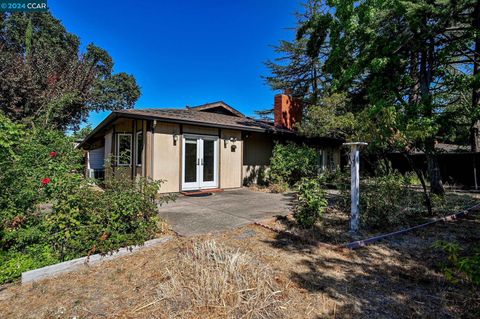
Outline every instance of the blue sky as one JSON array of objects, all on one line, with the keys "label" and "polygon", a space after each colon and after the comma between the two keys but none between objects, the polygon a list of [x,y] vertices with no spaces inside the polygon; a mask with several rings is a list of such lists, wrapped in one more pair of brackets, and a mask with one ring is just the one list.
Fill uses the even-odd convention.
[{"label": "blue sky", "polygon": [[[48,4],[55,17],[61,20],[67,30],[79,36],[84,46],[92,42],[108,51],[115,62],[115,71],[133,74],[141,87],[142,95],[135,108],[160,107],[181,107],[222,100],[248,115],[252,115],[254,110],[270,108],[273,104],[274,93],[260,76],[269,74],[262,62],[275,57],[272,46],[282,39],[292,39],[294,35],[295,17],[293,13],[301,9],[301,1],[273,0],[244,0],[230,1],[226,0],[186,1],[95,1],[87,0],[81,1],[49,0]],[[88,121],[95,127],[109,112],[91,113]]]}]

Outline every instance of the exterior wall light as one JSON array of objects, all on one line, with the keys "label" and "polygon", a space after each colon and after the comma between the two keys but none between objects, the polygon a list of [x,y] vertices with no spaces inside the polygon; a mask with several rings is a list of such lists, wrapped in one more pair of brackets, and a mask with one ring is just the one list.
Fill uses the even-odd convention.
[{"label": "exterior wall light", "polygon": [[234,143],[238,140],[237,139],[236,137],[230,137],[229,139],[225,139],[224,142],[224,147],[227,148],[229,142]]},{"label": "exterior wall light", "polygon": [[179,139],[178,135],[174,133],[173,136],[173,145],[175,145],[176,147],[177,143],[178,139]]}]

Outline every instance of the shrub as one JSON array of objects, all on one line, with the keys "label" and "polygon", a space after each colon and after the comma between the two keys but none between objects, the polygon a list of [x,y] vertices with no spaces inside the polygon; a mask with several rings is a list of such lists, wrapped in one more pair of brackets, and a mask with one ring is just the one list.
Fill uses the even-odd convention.
[{"label": "shrub", "polygon": [[435,248],[442,248],[448,255],[448,259],[451,264],[443,269],[445,275],[447,279],[453,282],[458,282],[458,279],[464,279],[478,286],[480,285],[480,251],[479,246],[471,256],[460,256],[463,250],[458,243],[454,242],[453,243],[442,241],[437,241],[434,245]]},{"label": "shrub", "polygon": [[0,283],[11,281],[13,279],[21,276],[22,272],[42,267],[56,263],[59,261],[55,256],[54,252],[48,244],[37,244],[28,246],[23,252],[14,251],[4,252],[0,252]]},{"label": "shrub", "polygon": [[158,231],[157,203],[169,199],[164,197],[156,198],[161,183],[142,179],[138,181],[111,179],[104,191],[96,189],[81,175],[82,163],[82,152],[74,148],[73,140],[60,132],[41,129],[24,130],[22,126],[14,124],[0,114],[0,163],[2,168],[0,177],[0,283],[13,280],[26,270],[93,253],[108,253],[121,247],[139,244],[155,236]]},{"label": "shrub", "polygon": [[291,143],[285,144],[276,144],[273,150],[272,157],[270,163],[269,178],[271,182],[275,184],[280,183],[286,183],[290,186],[292,186],[304,177],[314,177],[318,172],[318,152],[313,148],[306,146],[301,146]]},{"label": "shrub", "polygon": [[297,185],[297,203],[295,207],[294,217],[299,224],[305,227],[312,227],[321,217],[328,205],[325,192],[322,188],[318,179],[303,178]]},{"label": "shrub", "polygon": [[[49,236],[49,241],[57,254],[60,260],[65,260],[92,253],[100,253],[104,254],[118,249],[124,246],[128,246],[142,244],[145,240],[153,238],[159,230],[160,221],[157,214],[157,196],[161,183],[141,179],[137,182],[113,179],[107,183],[106,191],[98,191],[86,185],[79,187],[66,181],[59,183],[55,202],[50,213],[45,216],[47,232],[54,235]],[[160,202],[165,199],[161,197]]]},{"label": "shrub", "polygon": [[[360,211],[361,223],[368,228],[375,229],[382,229],[418,221],[421,211],[423,200],[422,193],[413,191],[409,187],[409,180],[397,172],[385,175],[361,180],[360,187]],[[342,199],[339,204],[344,211],[350,211],[350,188],[346,188],[342,190]]]}]

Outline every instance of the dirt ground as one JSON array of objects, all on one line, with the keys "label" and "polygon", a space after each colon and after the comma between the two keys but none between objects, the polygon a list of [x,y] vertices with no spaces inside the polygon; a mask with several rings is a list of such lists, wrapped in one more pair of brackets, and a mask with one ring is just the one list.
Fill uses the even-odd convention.
[{"label": "dirt ground", "polygon": [[[162,245],[146,249],[126,257],[104,263],[88,269],[31,284],[21,285],[17,283],[0,288],[0,318],[181,318],[174,310],[165,311],[165,303],[159,297],[159,286],[168,279],[168,271],[174,270],[178,259],[193,243],[212,239],[228,247],[247,253],[260,263],[269,267],[282,302],[279,309],[283,318],[477,318],[480,313],[480,293],[467,284],[452,284],[444,278],[441,269],[447,258],[442,252],[431,247],[436,240],[455,240],[468,249],[474,243],[480,243],[480,213],[463,220],[439,224],[354,251],[331,249],[314,242],[298,240],[288,235],[252,225],[218,234],[194,237],[186,239],[178,237]],[[229,317],[218,309],[205,307],[200,309],[189,318],[206,318]]]}]

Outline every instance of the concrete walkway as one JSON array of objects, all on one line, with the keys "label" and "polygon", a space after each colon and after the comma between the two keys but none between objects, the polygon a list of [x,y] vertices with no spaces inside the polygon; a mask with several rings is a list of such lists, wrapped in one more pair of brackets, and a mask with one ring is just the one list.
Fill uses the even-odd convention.
[{"label": "concrete walkway", "polygon": [[278,194],[258,192],[244,188],[242,189],[230,190],[203,197],[190,197],[179,195],[176,201],[164,205],[159,208],[159,215],[166,220],[179,235],[188,236],[217,232],[227,230],[258,221],[270,218],[277,215],[288,215],[291,209],[293,194]]}]

